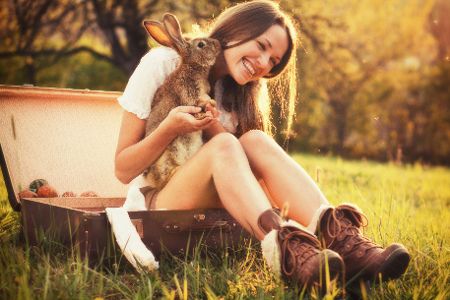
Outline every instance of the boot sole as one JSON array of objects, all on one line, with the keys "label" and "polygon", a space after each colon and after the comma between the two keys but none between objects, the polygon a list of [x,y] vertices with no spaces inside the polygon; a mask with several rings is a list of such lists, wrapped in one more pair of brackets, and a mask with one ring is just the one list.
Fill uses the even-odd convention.
[{"label": "boot sole", "polygon": [[[327,261],[330,281],[337,280],[343,280],[344,274],[345,265],[342,259],[338,255],[338,257],[331,255],[327,257]],[[326,269],[325,265],[321,265],[321,272],[314,277],[312,281],[314,282],[313,286],[319,287],[319,292],[321,295],[325,295],[327,291],[326,280]]]},{"label": "boot sole", "polygon": [[341,276],[344,274],[344,270],[345,266],[343,260],[339,258],[333,258],[328,261],[330,278],[332,280]]},{"label": "boot sole", "polygon": [[[387,258],[383,263],[377,273],[377,274],[381,274],[381,281],[385,281],[398,278],[404,274],[409,264],[410,258],[409,254],[405,248],[401,247],[393,251]],[[377,279],[379,278],[374,278]]]}]

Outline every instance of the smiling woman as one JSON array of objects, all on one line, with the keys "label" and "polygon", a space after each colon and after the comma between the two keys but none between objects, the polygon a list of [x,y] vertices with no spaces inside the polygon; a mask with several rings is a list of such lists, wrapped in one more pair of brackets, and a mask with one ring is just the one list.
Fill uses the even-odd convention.
[{"label": "smiling woman", "polygon": [[[281,11],[278,5],[270,1],[258,0],[241,3],[227,9],[219,15],[210,32],[210,38],[216,39],[223,48],[207,77],[211,86],[210,96],[216,100],[217,106],[206,106],[208,116],[200,121],[192,115],[200,109],[192,106],[175,106],[150,135],[145,136],[146,121],[152,108],[152,101],[156,91],[179,65],[180,58],[175,51],[164,47],[153,49],[145,55],[131,77],[123,95],[118,99],[124,110],[121,130],[115,156],[116,177],[124,183],[132,182],[127,202],[140,201],[139,207],[173,210],[224,207],[243,227],[260,240],[264,258],[273,271],[293,281],[299,286],[327,288],[324,283],[342,278],[345,262],[347,278],[370,280],[397,278],[405,272],[409,262],[409,254],[401,244],[393,244],[384,249],[363,236],[360,229],[365,219],[361,211],[353,205],[332,206],[309,175],[270,137],[270,104],[270,100],[266,83],[281,80],[281,91],[276,100],[294,110],[296,80],[295,71],[296,34],[291,18]],[[141,173],[155,162],[176,137],[202,130],[205,142],[200,149],[179,166],[164,186],[157,190],[151,189],[145,196],[141,194],[145,187]],[[289,207],[284,212],[293,222],[285,223],[275,208]],[[170,24],[166,24],[165,35],[175,35]],[[318,237],[323,241],[322,247]]]},{"label": "smiling woman", "polygon": [[[211,71],[211,81],[214,82],[218,78],[223,78],[224,92],[222,106],[228,111],[235,111],[239,120],[237,131],[238,136],[252,129],[258,129],[272,135],[271,112],[272,101],[278,101],[283,109],[288,109],[287,114],[283,111],[282,115],[287,115],[287,132],[290,128],[297,94],[296,85],[296,61],[297,33],[292,19],[282,11],[274,3],[267,1],[250,1],[229,8],[219,15],[210,31],[210,37],[218,39],[221,43],[224,50]],[[271,100],[266,87],[267,82],[261,78],[272,79],[270,83],[277,86],[277,95]],[[276,76],[283,72],[285,76]]]}]

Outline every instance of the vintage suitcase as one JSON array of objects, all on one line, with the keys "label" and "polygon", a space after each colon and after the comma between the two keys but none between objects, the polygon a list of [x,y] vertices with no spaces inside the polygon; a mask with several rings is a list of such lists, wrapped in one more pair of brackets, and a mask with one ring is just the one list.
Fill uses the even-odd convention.
[{"label": "vintage suitcase", "polygon": [[[1,167],[11,206],[21,212],[24,235],[32,243],[37,243],[41,235],[55,239],[66,245],[80,249],[82,255],[93,257],[108,255],[107,251],[113,243],[105,211],[105,207],[120,207],[125,199],[127,188],[114,177],[114,154],[119,130],[122,108],[115,102],[120,93],[113,92],[0,85],[0,153]],[[163,248],[174,254],[183,254],[197,246],[199,241],[212,248],[234,245],[249,237],[238,223],[223,209],[204,209],[200,210],[178,211],[158,210],[129,212],[130,217],[144,243],[158,259]],[[84,191],[94,191],[101,197],[81,198],[32,198],[18,199],[18,192],[27,187],[31,181],[42,177],[56,188],[60,196],[65,191],[71,191],[79,195]]]}]

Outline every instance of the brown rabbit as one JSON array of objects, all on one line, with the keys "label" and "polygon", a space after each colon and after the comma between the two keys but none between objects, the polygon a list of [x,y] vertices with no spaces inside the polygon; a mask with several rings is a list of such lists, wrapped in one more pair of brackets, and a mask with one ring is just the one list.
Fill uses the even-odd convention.
[{"label": "brown rabbit", "polygon": [[[178,106],[201,106],[204,112],[193,115],[199,119],[205,117],[204,109],[207,103],[215,106],[216,102],[209,97],[210,85],[208,79],[209,72],[221,50],[219,41],[209,38],[198,38],[187,41],[182,35],[180,25],[176,17],[171,14],[164,14],[162,23],[155,21],[144,21],[144,25],[151,36],[160,44],[175,49],[181,57],[181,62],[175,71],[169,75],[161,86],[156,91],[153,100],[149,117],[146,126],[146,136],[152,132],[166,117],[172,109]],[[163,153],[144,173],[147,182],[150,187],[161,189],[167,182],[176,169],[190,158],[203,144],[201,130],[178,136],[166,149]]]}]

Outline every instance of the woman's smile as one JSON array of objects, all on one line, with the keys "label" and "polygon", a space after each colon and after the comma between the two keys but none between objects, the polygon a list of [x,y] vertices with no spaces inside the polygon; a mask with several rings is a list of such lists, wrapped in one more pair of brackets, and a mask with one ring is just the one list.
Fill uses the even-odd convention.
[{"label": "woman's smile", "polygon": [[242,57],[242,63],[244,67],[246,72],[252,77],[254,76],[256,72],[255,69],[250,61],[244,57],[243,59]]}]

